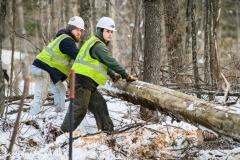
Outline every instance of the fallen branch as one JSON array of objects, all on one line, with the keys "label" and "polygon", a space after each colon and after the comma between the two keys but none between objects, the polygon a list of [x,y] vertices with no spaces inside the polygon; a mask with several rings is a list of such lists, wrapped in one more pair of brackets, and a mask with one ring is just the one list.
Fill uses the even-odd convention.
[{"label": "fallen branch", "polygon": [[222,105],[226,105],[226,101],[227,101],[230,89],[230,85],[227,80],[223,74],[224,73],[220,73],[222,77],[223,78],[226,85],[226,88],[224,89],[225,91],[223,100]]}]

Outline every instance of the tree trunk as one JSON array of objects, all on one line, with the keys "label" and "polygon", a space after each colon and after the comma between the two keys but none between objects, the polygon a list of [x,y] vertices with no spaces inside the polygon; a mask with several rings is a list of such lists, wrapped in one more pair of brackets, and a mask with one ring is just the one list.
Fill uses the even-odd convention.
[{"label": "tree trunk", "polygon": [[92,19],[91,23],[92,21],[91,28],[91,35],[95,35],[96,31],[96,26],[97,22],[96,24],[97,20],[96,15],[97,13],[95,5],[95,0],[92,0],[91,3],[91,11]]},{"label": "tree trunk", "polygon": [[166,113],[170,116],[175,118],[197,126],[201,125],[218,133],[232,138],[235,140],[240,141],[240,114],[228,107],[216,104],[209,102],[203,100],[168,88],[163,87],[140,81],[130,83],[120,80],[112,85],[112,87],[116,87],[118,89],[108,90],[104,90],[111,96],[121,98],[135,104],[143,106],[152,110],[157,110]]},{"label": "tree trunk", "polygon": [[139,62],[141,54],[141,48],[140,43],[141,39],[140,28],[140,21],[142,6],[142,0],[137,1],[139,2],[135,2],[135,6],[136,6],[135,10],[135,14],[134,25],[132,33],[132,59],[131,74],[136,75],[138,75],[139,78],[141,78],[141,74],[142,66],[140,62]]},{"label": "tree trunk", "polygon": [[218,46],[217,41],[218,37],[217,34],[217,30],[219,26],[220,10],[220,4],[219,0],[214,0],[213,5],[213,33],[214,49],[214,61],[215,59],[214,65],[215,71],[214,69],[215,73],[214,74],[216,78],[216,80],[219,80],[220,72],[220,64],[219,59]]},{"label": "tree trunk", "polygon": [[206,0],[205,3],[205,33],[204,50],[205,51],[204,54],[205,61],[204,68],[205,68],[204,71],[204,80],[209,83],[210,81],[211,83],[210,78],[210,72],[209,55],[209,40],[210,22],[209,20],[210,16],[210,8],[209,3],[210,5],[209,1],[211,0]]},{"label": "tree trunk", "polygon": [[[20,95],[19,94],[18,90],[14,90],[14,88],[16,89],[15,85],[16,86],[18,86],[17,82],[16,84],[13,84],[14,77],[13,73],[14,75],[14,65],[15,61],[14,63],[15,59],[14,61],[15,47],[15,38],[14,34],[12,34],[10,39],[11,41],[11,52],[12,50],[11,59],[11,64],[10,79],[10,96],[13,96],[13,93],[14,91],[16,95]],[[16,0],[13,0],[12,3],[12,18],[11,16],[12,22],[12,27],[14,33],[15,31],[16,15]]]},{"label": "tree trunk", "polygon": [[180,21],[178,4],[178,0],[174,0],[168,1],[170,0],[164,0],[164,15],[166,35],[166,47],[167,51],[168,61],[170,67],[169,69],[170,77],[174,77],[174,80],[176,83],[185,81],[185,79],[182,79],[178,74],[180,71],[181,73],[183,68],[182,61],[182,53],[181,55],[182,48],[181,43],[182,39],[181,35]]},{"label": "tree trunk", "polygon": [[[162,14],[161,9],[161,0],[150,1],[148,0],[144,0],[145,10],[145,36],[144,57],[144,71],[143,80],[146,82],[152,83],[158,85],[161,83],[161,76],[159,75],[160,71],[161,53],[161,23],[162,17],[161,19]],[[155,112],[149,111],[142,107],[141,110],[141,117],[145,120],[149,120],[154,122],[158,121],[158,115],[156,111]]]},{"label": "tree trunk", "polygon": [[[22,57],[21,55],[21,63],[22,67],[21,67],[23,79],[26,79],[29,75],[30,71],[29,73],[29,69],[28,67],[30,63],[28,52],[27,47],[28,49],[27,45],[26,40],[22,40],[22,44],[23,46],[21,51],[23,52],[21,53],[24,53]],[[22,35],[26,35],[25,22],[24,17],[24,13],[23,9],[22,0],[17,0],[17,2],[18,6],[17,4],[19,18],[20,22],[19,27],[20,25]],[[28,92],[30,91],[26,91],[27,96],[28,94]]]},{"label": "tree trunk", "polygon": [[5,97],[5,93],[4,76],[2,70],[2,48],[3,50],[2,46],[5,30],[5,22],[6,12],[7,2],[9,1],[5,0],[1,0],[0,7],[0,22],[1,20],[0,29],[0,72],[1,70],[0,75],[0,118],[2,118],[4,110]]},{"label": "tree trunk", "polygon": [[191,33],[191,12],[192,0],[187,0],[186,15],[186,31],[185,46],[185,52],[183,52],[183,55],[185,59],[185,67],[189,65],[191,60],[191,35],[190,37]]},{"label": "tree trunk", "polygon": [[85,42],[87,40],[91,37],[91,25],[90,21],[91,17],[91,11],[90,0],[81,0],[80,7],[80,16],[83,18],[84,22],[84,29],[85,29],[81,37],[81,40],[79,44],[79,48],[83,47],[82,46]]},{"label": "tree trunk", "polygon": [[[192,34],[192,57],[193,69],[195,84],[195,88],[198,89],[199,89],[199,77],[197,56],[197,39],[196,34],[197,34],[196,30],[195,13],[195,0],[193,0],[191,9],[192,31],[191,36]],[[197,94],[197,97],[199,98],[202,96],[199,94]]]},{"label": "tree trunk", "polygon": [[[110,0],[105,0],[106,6],[106,16],[112,18],[114,21],[116,26],[116,21],[113,16],[112,12],[112,8],[110,8]],[[115,54],[114,56],[113,48],[113,44],[114,40],[113,41],[114,37],[111,41],[111,43],[109,43],[107,47],[109,51],[112,55],[112,56],[116,58]],[[112,5],[114,5],[113,3]]]},{"label": "tree trunk", "polygon": [[210,84],[214,87],[215,84],[213,83],[217,81],[216,80],[214,76],[214,62],[215,64],[214,55],[214,50],[213,45],[214,47],[213,34],[213,20],[212,5],[212,0],[209,0],[210,14],[209,20],[210,24],[209,22],[210,27],[209,25],[210,29],[209,34],[210,38],[209,36],[210,48],[210,68],[211,80]]}]

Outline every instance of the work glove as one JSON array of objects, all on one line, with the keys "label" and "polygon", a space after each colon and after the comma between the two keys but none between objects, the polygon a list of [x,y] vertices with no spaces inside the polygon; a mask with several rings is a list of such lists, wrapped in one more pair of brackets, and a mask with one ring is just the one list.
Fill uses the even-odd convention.
[{"label": "work glove", "polygon": [[127,78],[126,77],[126,82],[130,82],[138,80],[138,78],[137,77],[133,77],[133,76],[129,74]]},{"label": "work glove", "polygon": [[112,80],[114,83],[118,81],[121,77],[118,73],[114,73],[114,77],[113,75]]}]

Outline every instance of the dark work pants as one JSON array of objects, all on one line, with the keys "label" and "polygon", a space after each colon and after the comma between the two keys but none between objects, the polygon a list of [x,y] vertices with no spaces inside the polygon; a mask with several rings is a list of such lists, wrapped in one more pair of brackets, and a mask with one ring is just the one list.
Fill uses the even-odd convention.
[{"label": "dark work pants", "polygon": [[[86,88],[82,87],[81,87],[75,90],[75,97],[73,101],[73,130],[75,130],[82,121],[87,113],[87,108],[94,115],[97,125],[98,129],[101,130],[109,132],[113,132],[113,127],[114,129],[113,123],[110,117],[109,118],[109,114],[106,102],[102,95],[99,93],[97,89],[93,92]],[[64,132],[69,132],[70,112],[69,114],[70,108],[68,108],[68,111],[61,126],[61,130]]]}]

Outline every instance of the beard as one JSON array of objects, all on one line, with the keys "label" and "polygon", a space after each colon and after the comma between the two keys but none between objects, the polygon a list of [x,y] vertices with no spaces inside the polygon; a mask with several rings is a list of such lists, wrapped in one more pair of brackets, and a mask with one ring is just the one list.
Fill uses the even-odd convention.
[{"label": "beard", "polygon": [[78,37],[74,35],[73,36],[74,40],[78,43],[81,41],[80,37]]}]

